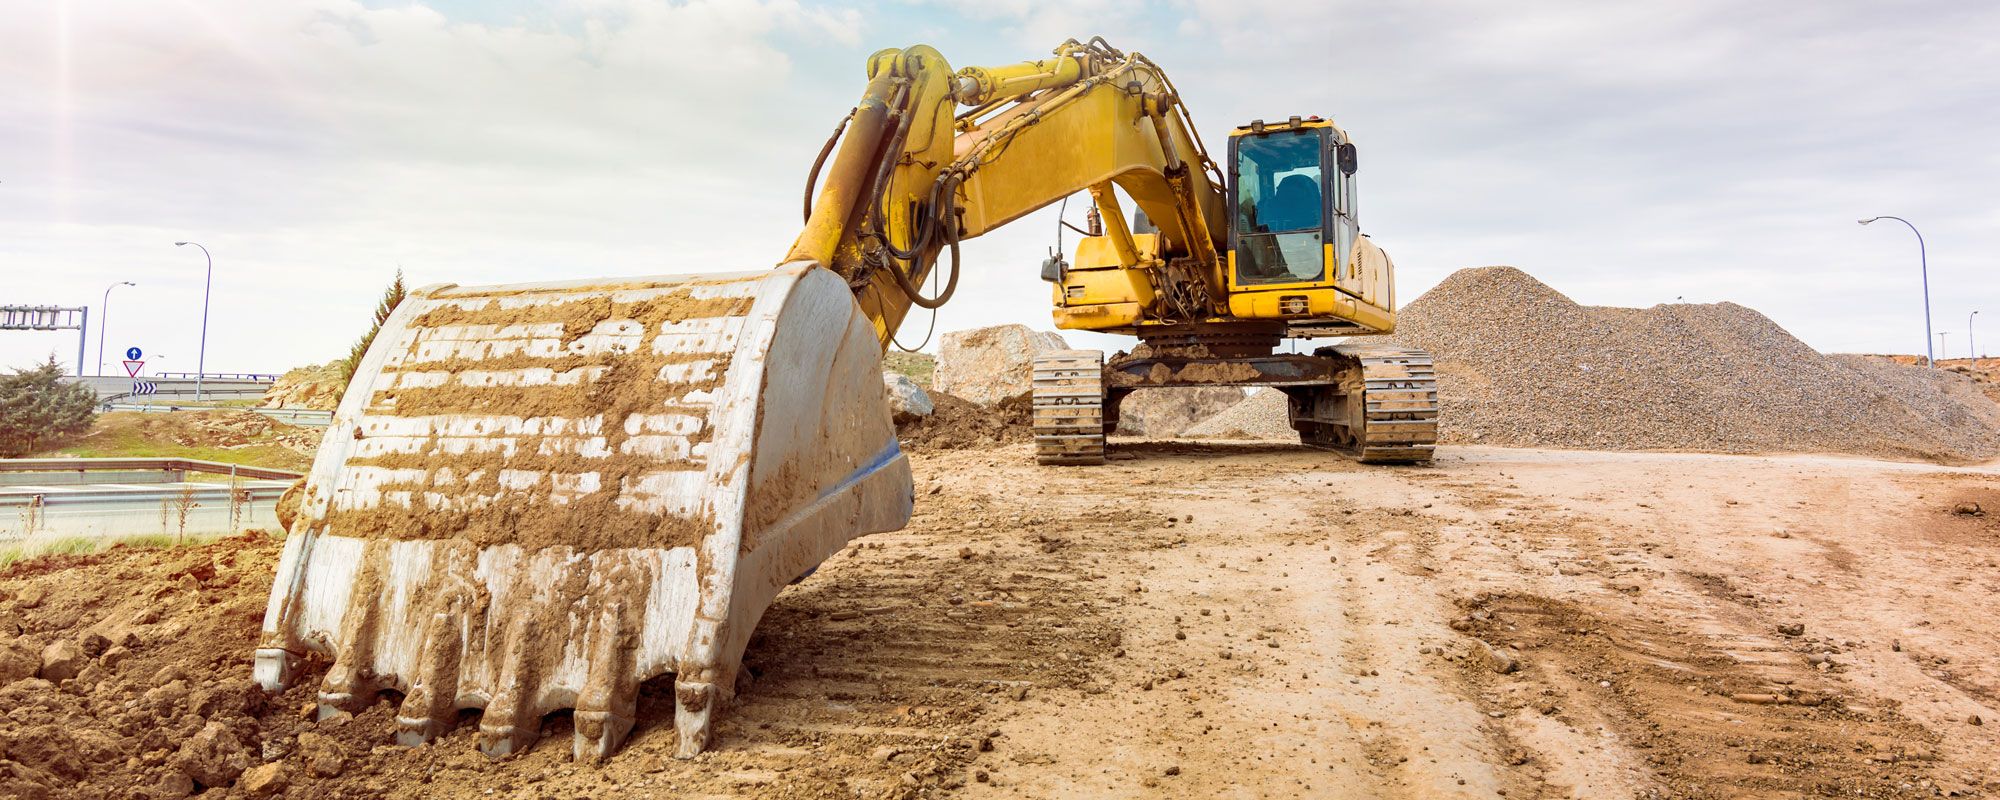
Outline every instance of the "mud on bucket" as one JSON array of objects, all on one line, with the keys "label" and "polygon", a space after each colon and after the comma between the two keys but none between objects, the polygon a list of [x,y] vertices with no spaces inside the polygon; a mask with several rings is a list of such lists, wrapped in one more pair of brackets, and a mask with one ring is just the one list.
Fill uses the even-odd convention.
[{"label": "mud on bucket", "polygon": [[256,658],[256,679],[270,691],[282,688],[307,650],[333,658],[320,689],[321,715],[363,707],[387,689],[402,692],[397,740],[419,745],[447,730],[461,708],[482,708],[478,746],[496,757],[533,744],[545,713],[574,707],[576,757],[599,758],[616,750],[632,728],[638,683],[668,672],[675,674],[677,755],[689,758],[707,745],[712,715],[729,696],[749,635],[780,589],[859,535],[902,528],[909,520],[913,487],[880,384],[878,339],[842,280],[823,269],[791,265],[774,271],[484,287],[428,286],[401,304],[365,355],[318,453],[279,565]]}]

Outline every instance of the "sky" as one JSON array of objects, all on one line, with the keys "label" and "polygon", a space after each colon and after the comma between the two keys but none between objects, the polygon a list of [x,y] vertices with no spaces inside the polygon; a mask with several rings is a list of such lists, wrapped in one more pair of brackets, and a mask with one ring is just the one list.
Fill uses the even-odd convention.
[{"label": "sky", "polygon": [[[1942,356],[1964,356],[1967,314],[1985,309],[1975,332],[2000,340],[2000,36],[2000,4],[1981,2],[1439,2],[892,0],[822,3],[787,0],[451,0],[0,0],[0,303],[92,307],[86,372],[96,372],[100,320],[112,374],[125,347],[142,347],[149,371],[275,371],[343,356],[396,269],[412,284],[472,284],[756,269],[774,264],[797,233],[800,188],[814,153],[863,88],[865,56],[884,47],[931,43],[957,66],[1037,59],[1066,38],[1099,35],[1162,64],[1211,145],[1248,119],[1317,114],[1334,117],[1358,142],[1361,225],[1395,259],[1403,302],[1462,267],[1514,264],[1584,304],[1734,301],[1760,310],[1821,351],[1918,352],[1925,346],[1917,237],[1892,220],[1861,228],[1855,219],[1892,214],[1914,221],[1926,239],[1935,330],[1948,332]],[[967,245],[961,290],[934,322],[939,332],[1013,321],[1050,329],[1048,288],[1036,276],[1058,227],[1050,208]],[[76,333],[0,332],[0,367],[75,358]],[[200,350],[205,260],[188,239],[214,254],[205,357]],[[919,310],[903,328],[905,344],[922,342],[930,319]],[[1129,340],[1073,334],[1072,345],[1118,349]]]}]

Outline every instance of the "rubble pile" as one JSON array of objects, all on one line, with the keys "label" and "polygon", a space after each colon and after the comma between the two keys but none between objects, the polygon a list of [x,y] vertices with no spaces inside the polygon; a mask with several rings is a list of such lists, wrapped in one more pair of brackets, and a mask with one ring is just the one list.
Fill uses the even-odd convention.
[{"label": "rubble pile", "polygon": [[[1460,270],[1401,310],[1392,343],[1428,350],[1437,361],[1441,442],[1611,450],[1674,450],[1720,452],[1828,452],[1955,462],[1978,462],[2000,455],[2000,409],[1969,376],[1863,356],[1821,354],[1757,311],[1734,303],[1660,305],[1645,309],[1583,306],[1512,266]],[[1292,438],[1281,392],[1260,392],[1187,432],[1197,438]]]}]

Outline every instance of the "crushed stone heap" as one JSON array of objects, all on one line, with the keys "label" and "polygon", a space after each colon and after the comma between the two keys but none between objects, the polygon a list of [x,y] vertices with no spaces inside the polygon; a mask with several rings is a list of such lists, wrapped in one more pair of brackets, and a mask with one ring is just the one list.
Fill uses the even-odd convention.
[{"label": "crushed stone heap", "polygon": [[1601,449],[1645,449],[1735,452],[1830,452],[1951,461],[1980,461],[2000,455],[2000,409],[1963,375],[1853,356],[1820,354],[1756,311],[1733,303],[1660,305],[1645,309],[1582,306],[1512,266],[1460,270],[1401,310],[1394,342],[1431,351],[1438,364],[1443,442]]}]

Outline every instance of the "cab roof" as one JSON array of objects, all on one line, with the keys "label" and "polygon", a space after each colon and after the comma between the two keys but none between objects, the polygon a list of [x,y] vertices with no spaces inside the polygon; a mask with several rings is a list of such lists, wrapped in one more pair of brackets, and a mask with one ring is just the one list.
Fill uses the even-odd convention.
[{"label": "cab roof", "polygon": [[1232,130],[1229,136],[1257,135],[1279,131],[1327,128],[1332,130],[1336,142],[1349,142],[1346,133],[1331,120],[1314,115],[1305,117],[1293,116],[1285,120],[1270,122],[1260,119]]}]

